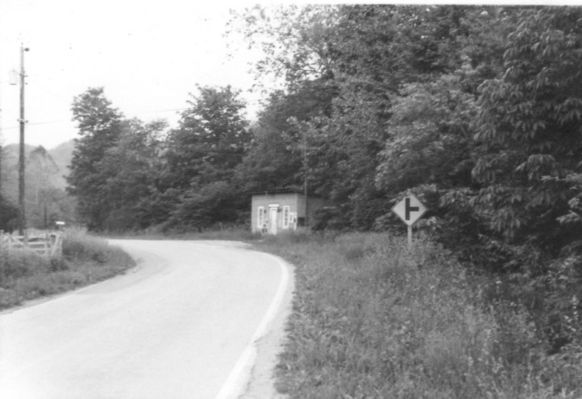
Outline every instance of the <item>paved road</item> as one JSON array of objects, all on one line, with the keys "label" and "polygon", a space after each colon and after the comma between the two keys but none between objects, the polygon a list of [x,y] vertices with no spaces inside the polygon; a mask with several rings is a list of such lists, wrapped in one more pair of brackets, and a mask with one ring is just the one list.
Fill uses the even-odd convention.
[{"label": "paved road", "polygon": [[226,398],[233,393],[238,393],[245,370],[253,360],[252,343],[265,331],[269,321],[277,311],[288,280],[287,270],[275,257],[247,250],[231,243],[180,241],[124,241],[115,242],[142,261],[139,267],[123,276],[31,306],[0,314],[0,398],[20,399],[115,398],[131,399],[166,398]]}]

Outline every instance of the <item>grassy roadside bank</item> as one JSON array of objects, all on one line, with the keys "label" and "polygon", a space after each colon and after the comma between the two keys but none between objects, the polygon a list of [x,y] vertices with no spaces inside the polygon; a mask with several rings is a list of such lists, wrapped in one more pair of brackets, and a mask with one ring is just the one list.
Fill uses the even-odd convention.
[{"label": "grassy roadside bank", "polygon": [[0,310],[16,306],[26,301],[63,292],[94,283],[121,273],[135,265],[133,259],[119,248],[109,245],[105,240],[91,236],[77,230],[73,230],[64,232],[63,243],[63,257],[49,259],[28,251],[22,251],[0,252]]},{"label": "grassy roadside bank", "polygon": [[269,239],[254,245],[259,249],[277,254],[296,265],[296,293],[288,329],[288,339],[277,369],[278,389],[292,398],[431,398],[512,398],[582,398],[582,350],[576,347],[552,356],[547,355],[547,346],[524,311],[514,303],[488,301],[491,285],[465,273],[446,251],[428,242],[422,242],[408,252],[403,239],[373,234],[350,234],[329,239],[297,235]]}]

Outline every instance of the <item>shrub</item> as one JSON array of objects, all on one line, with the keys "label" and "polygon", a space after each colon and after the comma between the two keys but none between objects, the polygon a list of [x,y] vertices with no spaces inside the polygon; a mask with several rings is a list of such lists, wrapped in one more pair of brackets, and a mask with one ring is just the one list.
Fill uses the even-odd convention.
[{"label": "shrub", "polygon": [[31,251],[17,250],[12,251],[6,251],[0,252],[0,285],[3,285],[12,280],[31,275],[40,270],[46,268],[47,262],[44,258]]},{"label": "shrub", "polygon": [[64,233],[63,242],[63,256],[67,259],[78,261],[92,261],[96,263],[102,264],[107,262],[108,258],[109,247],[105,240],[90,236],[79,230],[69,230]]}]

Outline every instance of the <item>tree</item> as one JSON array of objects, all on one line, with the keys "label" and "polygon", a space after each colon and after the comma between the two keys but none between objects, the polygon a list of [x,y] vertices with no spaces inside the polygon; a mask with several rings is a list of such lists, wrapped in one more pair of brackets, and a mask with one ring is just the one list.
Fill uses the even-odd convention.
[{"label": "tree", "polygon": [[[182,113],[178,128],[169,133],[165,158],[167,163],[166,178],[166,193],[178,199],[169,224],[203,226],[219,222],[233,222],[232,214],[215,213],[208,220],[194,204],[211,201],[221,202],[225,201],[238,210],[244,205],[233,184],[235,169],[242,159],[250,143],[251,136],[248,130],[248,123],[242,113],[245,105],[239,98],[239,92],[228,86],[223,88],[199,87],[197,96],[191,95],[190,107]],[[226,185],[230,190],[222,189]]]},{"label": "tree", "polygon": [[523,10],[520,15],[522,22],[509,37],[504,59],[504,74],[502,78],[487,81],[482,84],[480,128],[477,136],[480,146],[481,154],[473,170],[474,178],[484,186],[474,203],[490,216],[491,227],[513,242],[531,242],[555,254],[565,245],[575,239],[578,223],[560,224],[560,218],[571,211],[568,203],[580,194],[577,187],[582,149],[580,134],[582,123],[582,75],[577,67],[582,59],[582,45],[579,39],[582,29],[578,21],[582,15],[578,9],[541,8]]},{"label": "tree", "polygon": [[122,115],[105,96],[103,88],[89,88],[84,93],[75,97],[72,105],[73,119],[77,124],[81,138],[76,139],[74,152],[70,167],[70,173],[67,178],[69,193],[75,196],[78,201],[78,213],[87,224],[90,229],[102,229],[110,207],[106,194],[107,181],[110,176],[110,170],[107,174],[103,162],[107,151],[117,144],[125,125]]},{"label": "tree", "polygon": [[160,181],[164,165],[161,157],[163,149],[160,135],[167,126],[166,121],[155,121],[146,124],[137,119],[131,119],[128,123],[120,136],[116,145],[108,149],[103,160],[103,173],[108,176],[105,193],[109,207],[109,212],[102,225],[109,230],[122,230],[140,229],[163,222],[169,215],[170,209],[160,209],[157,202],[162,185]]},{"label": "tree", "polygon": [[337,21],[338,6],[320,5],[299,7],[291,5],[266,8],[258,5],[245,10],[242,14],[236,14],[230,22],[231,26],[239,27],[232,30],[241,32],[248,42],[250,48],[260,48],[263,52],[264,57],[257,62],[256,67],[257,80],[260,84],[264,75],[284,78],[288,89],[292,89],[299,83],[324,77],[329,79],[333,74],[333,49],[330,45],[331,36],[334,32],[331,28]]},{"label": "tree", "polygon": [[473,96],[460,90],[460,80],[458,76],[446,75],[433,83],[416,83],[407,85],[401,90],[402,96],[395,98],[388,130],[389,137],[380,156],[381,161],[376,178],[378,185],[394,195],[409,188],[424,184],[437,184],[440,188],[463,187],[471,186],[471,171],[473,164],[471,157],[473,138],[472,122],[479,113]]},{"label": "tree", "polygon": [[503,58],[503,75],[486,81],[480,87],[480,101],[481,112],[478,122],[476,161],[472,174],[480,188],[470,203],[478,216],[486,222],[491,232],[488,236],[493,252],[501,253],[499,271],[512,273],[520,283],[518,292],[529,297],[535,311],[535,320],[549,338],[554,352],[575,338],[571,332],[580,328],[578,320],[573,327],[572,316],[581,310],[580,304],[571,301],[582,296],[582,243],[580,236],[582,225],[580,201],[582,197],[582,139],[582,74],[578,68],[582,59],[582,12],[576,8],[546,8],[521,9],[518,15],[520,22],[508,37]]},{"label": "tree", "polygon": [[241,160],[250,140],[250,136],[247,129],[248,123],[242,115],[244,104],[239,98],[239,93],[228,86],[223,88],[199,87],[199,96],[192,95],[188,103],[190,107],[182,113],[178,128],[171,131],[168,137],[168,147],[166,157],[168,164],[168,170],[173,188],[187,188],[195,178],[202,184],[212,181],[231,178],[234,168]]},{"label": "tree", "polygon": [[[305,81],[301,85],[297,84],[293,91],[288,92],[278,91],[271,94],[264,110],[260,113],[258,121],[252,130],[254,134],[252,143],[249,149],[237,171],[237,179],[247,192],[260,192],[276,190],[297,190],[302,188],[304,179],[304,137],[309,135],[308,146],[309,159],[315,159],[313,149],[317,150],[318,146],[313,140],[312,136],[302,124],[316,117],[330,115],[332,100],[335,94],[333,88],[320,81]],[[309,170],[313,172],[313,163]]]}]

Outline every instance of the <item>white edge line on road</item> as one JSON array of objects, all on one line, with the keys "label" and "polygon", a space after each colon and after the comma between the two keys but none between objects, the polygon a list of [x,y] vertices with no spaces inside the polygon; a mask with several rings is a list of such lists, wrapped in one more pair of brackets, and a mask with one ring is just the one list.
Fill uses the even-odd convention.
[{"label": "white edge line on road", "polygon": [[257,329],[236,363],[215,399],[234,399],[239,397],[243,392],[243,390],[250,377],[250,373],[254,364],[257,354],[256,342],[265,335],[268,325],[271,323],[280,307],[286,292],[289,281],[289,270],[287,264],[280,258],[269,254],[261,253],[277,261],[282,271],[282,276],[276,293],[269,307]]}]

